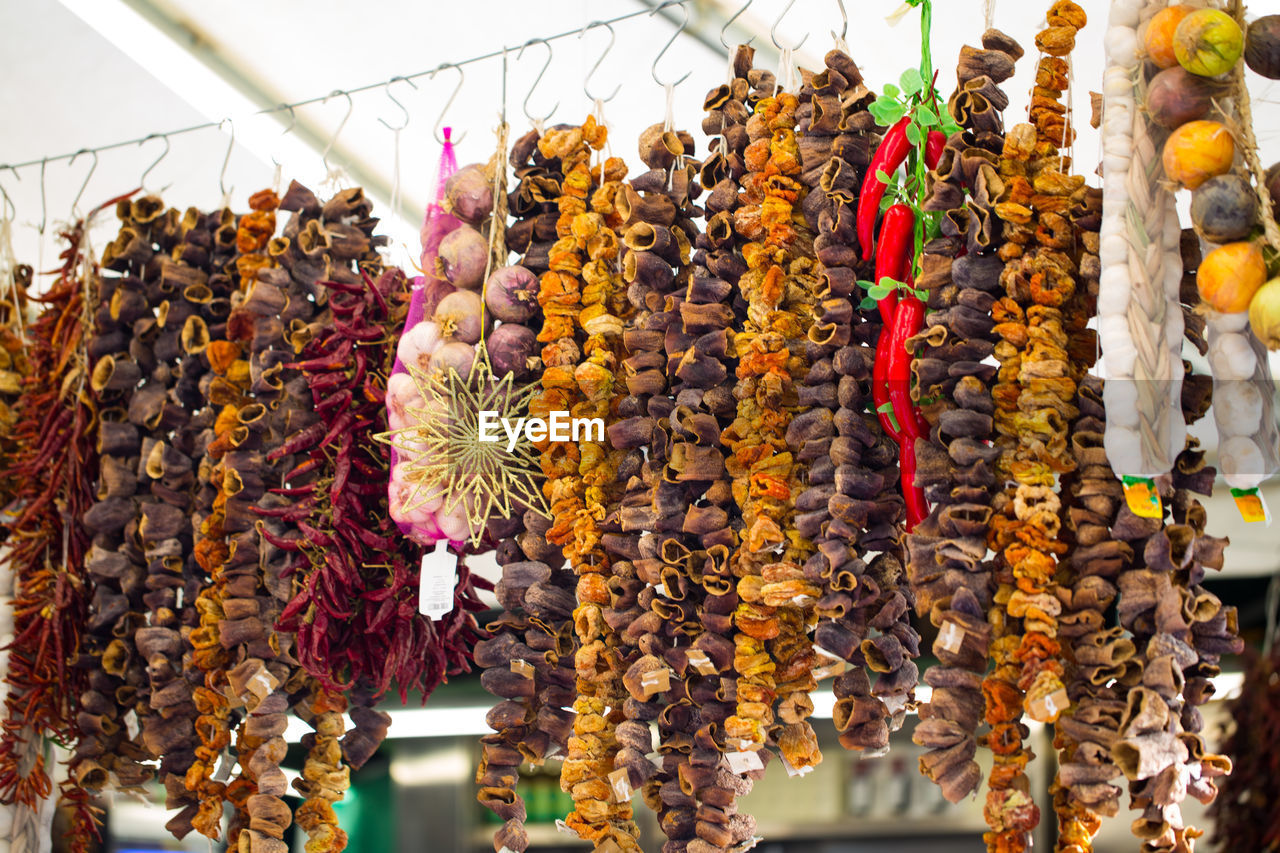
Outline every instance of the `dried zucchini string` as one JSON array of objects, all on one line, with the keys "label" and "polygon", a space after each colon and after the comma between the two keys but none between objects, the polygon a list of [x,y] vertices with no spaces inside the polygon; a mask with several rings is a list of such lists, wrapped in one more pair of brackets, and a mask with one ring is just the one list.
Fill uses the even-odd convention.
[{"label": "dried zucchini string", "polygon": [[[1002,113],[1009,100],[999,85],[1011,78],[1023,50],[1013,39],[995,29],[983,33],[981,49],[963,47],[957,69],[958,86],[947,107],[963,131],[950,137],[936,169],[930,173],[923,210],[945,212],[941,235],[924,246],[918,286],[929,289],[929,310],[922,333],[914,339],[916,394],[937,401],[924,409],[932,425],[929,440],[916,442],[918,474],[930,505],[930,515],[907,536],[908,571],[917,611],[939,629],[932,648],[939,662],[924,673],[932,691],[930,703],[922,705],[913,740],[928,750],[920,760],[921,771],[939,786],[946,800],[957,802],[977,789],[982,774],[974,758],[983,708],[982,678],[986,671],[991,632],[985,613],[991,606],[994,584],[986,543],[997,486],[993,464],[1000,450],[989,444],[994,430],[992,391],[994,371],[982,362],[993,353],[997,336],[993,311],[1004,265],[998,252],[1004,241],[995,209],[1001,181],[994,167],[1004,144]],[[1022,763],[997,756],[992,779],[1021,772]]]}]

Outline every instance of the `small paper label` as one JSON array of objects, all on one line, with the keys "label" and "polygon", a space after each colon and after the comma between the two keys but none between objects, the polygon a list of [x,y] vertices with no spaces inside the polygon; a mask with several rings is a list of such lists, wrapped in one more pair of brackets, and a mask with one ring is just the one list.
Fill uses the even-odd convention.
[{"label": "small paper label", "polygon": [[947,621],[940,631],[937,640],[939,647],[949,653],[956,654],[962,648],[965,632],[955,622]]},{"label": "small paper label", "polygon": [[801,768],[795,768],[784,756],[780,759],[789,777],[802,777],[812,772],[814,768],[812,765]]},{"label": "small paper label", "polygon": [[1070,701],[1065,688],[1060,688],[1051,694],[1031,699],[1028,703],[1028,713],[1031,718],[1039,722],[1053,722],[1057,720],[1060,714],[1069,707]]},{"label": "small paper label", "polygon": [[568,825],[563,819],[557,819],[555,822],[556,828],[561,832],[574,838],[580,838],[577,832],[570,827]]},{"label": "small paper label", "polygon": [[646,698],[670,690],[671,672],[665,668],[647,671],[642,675],[641,684]]},{"label": "small paper label", "polygon": [[748,750],[752,747],[754,743],[751,739],[745,738],[727,738],[727,745],[741,751]]},{"label": "small paper label", "polygon": [[420,600],[419,611],[433,620],[440,620],[454,609],[454,593],[457,582],[457,556],[448,549],[446,540],[436,543],[435,550],[422,556],[419,594]]},{"label": "small paper label", "polygon": [[730,849],[732,853],[745,853],[759,845],[764,840],[763,836],[753,836],[743,842],[739,845]]},{"label": "small paper label", "polygon": [[256,697],[259,702],[268,696],[280,683],[264,666],[258,669],[247,683],[248,690]]},{"label": "small paper label", "polygon": [[648,754],[646,756],[649,760],[658,770],[662,770],[664,766],[663,755],[660,753],[655,751]]},{"label": "small paper label", "polygon": [[688,663],[697,672],[702,675],[712,675],[716,674],[716,669],[714,665],[710,660],[706,653],[698,649],[690,649],[686,655]]},{"label": "small paper label", "polygon": [[818,667],[812,670],[812,674],[815,680],[819,681],[838,676],[844,673],[847,668],[847,663],[843,660],[836,659],[824,666]]},{"label": "small paper label", "polygon": [[123,716],[123,721],[130,740],[135,740],[139,733],[140,729],[137,716],[135,710],[130,710]]},{"label": "small paper label", "polygon": [[1161,500],[1153,479],[1149,478],[1134,477],[1125,475],[1123,479],[1124,492],[1127,504],[1131,512],[1140,517],[1158,519],[1163,519],[1163,510]]},{"label": "small paper label", "polygon": [[236,763],[236,759],[231,756],[229,749],[223,749],[217,769],[213,775],[213,779],[218,782],[226,782],[230,777],[233,769]]},{"label": "small paper label", "polygon": [[535,678],[536,669],[529,663],[521,659],[515,659],[511,661],[510,668],[512,672],[530,679]]},{"label": "small paper label", "polygon": [[736,774],[741,774],[756,770],[763,769],[764,765],[758,753],[754,751],[738,751],[724,754],[732,772]]},{"label": "small paper label", "polygon": [[1247,489],[1236,489],[1232,488],[1231,494],[1244,521],[1248,523],[1263,523],[1268,527],[1272,524],[1268,506],[1262,493],[1257,488]]},{"label": "small paper label", "polygon": [[613,792],[615,802],[620,803],[624,803],[629,801],[633,792],[629,780],[628,772],[624,769],[618,769],[607,775]]}]

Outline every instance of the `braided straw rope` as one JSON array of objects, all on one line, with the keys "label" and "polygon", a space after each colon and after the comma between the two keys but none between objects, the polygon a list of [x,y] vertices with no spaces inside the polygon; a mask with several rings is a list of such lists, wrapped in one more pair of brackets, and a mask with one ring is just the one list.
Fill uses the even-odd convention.
[{"label": "braided straw rope", "polygon": [[[1107,110],[1129,110],[1131,138],[1123,181],[1123,210],[1129,296],[1123,314],[1133,352],[1132,373],[1121,370],[1111,377],[1122,381],[1108,383],[1108,453],[1118,474],[1152,477],[1169,471],[1185,436],[1185,423],[1179,405],[1182,365],[1180,353],[1183,324],[1177,290],[1182,273],[1177,218],[1172,192],[1164,176],[1159,149],[1162,141],[1144,114],[1145,86],[1140,83],[1141,66],[1135,54],[1112,56],[1112,66],[1120,64],[1134,83],[1132,99],[1108,99]],[[1134,29],[1134,45],[1140,25],[1165,6],[1164,0],[1148,0],[1139,7]],[[1104,157],[1104,182],[1114,184],[1123,156]],[[1108,196],[1107,203],[1122,201]]]}]

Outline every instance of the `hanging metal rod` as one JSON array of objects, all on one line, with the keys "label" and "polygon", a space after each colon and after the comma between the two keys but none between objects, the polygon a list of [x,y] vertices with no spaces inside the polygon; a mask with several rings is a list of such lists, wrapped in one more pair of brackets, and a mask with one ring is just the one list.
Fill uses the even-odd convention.
[{"label": "hanging metal rod", "polygon": [[[225,118],[218,121],[208,121],[164,132],[153,132],[141,137],[112,143],[96,147],[81,148],[70,152],[38,158],[11,164],[0,164],[0,171],[20,169],[72,158],[78,154],[97,153],[133,146],[155,137],[171,137],[199,131],[218,128],[225,122]],[[283,103],[255,112],[254,116],[267,115],[320,103],[336,95],[352,95],[384,88],[388,81],[381,80],[352,88],[335,91],[287,104]],[[391,80],[412,80],[428,76],[443,69],[468,65],[503,56],[506,52],[518,49],[518,47],[502,47],[484,54],[457,61],[444,62],[433,68],[405,75],[398,75]],[[654,7],[646,8],[618,16],[599,23],[604,24],[616,24],[635,18],[649,15]],[[533,40],[536,41],[553,41],[575,36],[581,32],[581,26],[562,32]],[[662,9],[672,6],[682,6],[691,0],[664,0],[656,9]]]}]

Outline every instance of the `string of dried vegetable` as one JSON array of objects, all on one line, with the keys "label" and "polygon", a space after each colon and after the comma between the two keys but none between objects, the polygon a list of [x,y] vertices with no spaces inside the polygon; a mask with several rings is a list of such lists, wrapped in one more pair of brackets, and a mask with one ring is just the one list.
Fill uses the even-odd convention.
[{"label": "string of dried vegetable", "polygon": [[[961,131],[951,136],[930,179],[924,210],[943,212],[941,235],[923,248],[919,286],[929,290],[929,309],[921,335],[915,339],[916,394],[939,401],[924,408],[932,428],[929,442],[916,442],[918,476],[930,505],[930,515],[907,536],[908,569],[919,615],[927,614],[938,632],[931,649],[940,663],[924,673],[932,692],[912,739],[929,751],[919,760],[922,773],[939,785],[945,798],[954,803],[978,789],[982,774],[975,760],[976,731],[983,719],[983,683],[993,630],[985,618],[994,593],[993,565],[987,558],[987,544],[997,486],[994,464],[1000,451],[990,444],[994,434],[993,370],[982,362],[993,354],[997,337],[993,308],[1000,290],[1002,232],[995,208],[1004,186],[995,168],[1004,145],[1003,112],[1009,101],[999,85],[1009,79],[1023,48],[997,29],[983,33],[981,49],[964,46],[957,69],[958,85],[947,106]],[[992,780],[1020,773],[1024,762],[997,755]]]},{"label": "string of dried vegetable", "polygon": [[[4,737],[0,749],[0,802],[11,807],[10,849],[37,850],[55,802],[49,741],[73,742],[82,729],[76,699],[86,686],[86,672],[74,667],[90,605],[90,589],[83,565],[90,538],[78,518],[92,500],[91,481],[96,459],[90,436],[98,411],[87,389],[89,366],[84,340],[96,282],[95,266],[85,241],[85,221],[79,219],[61,232],[65,246],[56,280],[42,296],[29,295],[30,268],[11,269],[13,298],[6,306],[6,326],[17,325],[24,296],[42,309],[14,341],[12,328],[6,329],[5,349],[14,376],[22,379],[13,408],[4,476],[13,493],[6,495],[2,570],[12,579],[4,633],[11,635],[4,672]],[[59,795],[72,807],[75,833],[86,841],[96,830],[87,794],[74,778],[59,785]]]}]

